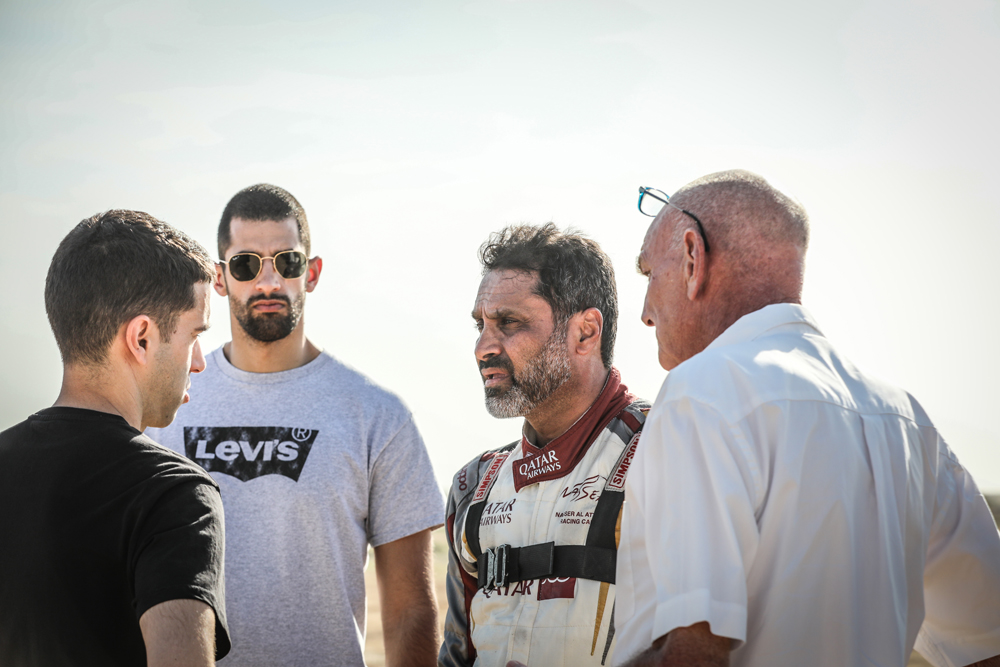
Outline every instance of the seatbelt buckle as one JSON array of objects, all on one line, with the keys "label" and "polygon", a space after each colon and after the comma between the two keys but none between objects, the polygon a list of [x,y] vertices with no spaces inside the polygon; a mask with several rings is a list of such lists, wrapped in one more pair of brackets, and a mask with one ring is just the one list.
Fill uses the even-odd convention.
[{"label": "seatbelt buckle", "polygon": [[483,588],[485,592],[489,593],[500,587],[507,586],[509,583],[508,579],[510,575],[510,552],[511,548],[509,544],[502,544],[493,549],[486,549],[483,553],[486,558],[485,569],[486,567],[486,580]]}]

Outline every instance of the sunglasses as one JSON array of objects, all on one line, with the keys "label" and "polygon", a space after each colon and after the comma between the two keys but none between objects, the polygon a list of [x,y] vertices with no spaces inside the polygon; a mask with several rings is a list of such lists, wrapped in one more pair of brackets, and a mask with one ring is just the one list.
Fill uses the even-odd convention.
[{"label": "sunglasses", "polygon": [[255,253],[244,252],[235,254],[226,262],[221,262],[228,265],[231,276],[236,280],[241,282],[253,280],[259,275],[262,269],[264,260],[272,260],[275,271],[284,279],[293,279],[302,276],[308,267],[308,257],[300,251],[288,250],[276,253],[273,257],[263,257]]}]

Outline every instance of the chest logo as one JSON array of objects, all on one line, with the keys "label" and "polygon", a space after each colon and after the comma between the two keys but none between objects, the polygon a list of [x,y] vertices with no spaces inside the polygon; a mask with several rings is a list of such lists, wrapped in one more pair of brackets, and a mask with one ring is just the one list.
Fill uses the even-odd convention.
[{"label": "chest logo", "polygon": [[562,470],[562,464],[558,458],[555,450],[541,452],[535,456],[527,457],[513,461],[513,470],[516,488],[531,484],[534,479],[547,474],[554,473]]},{"label": "chest logo", "polygon": [[571,599],[575,597],[576,577],[566,577],[564,578],[548,578],[540,580],[537,592],[537,598],[539,601],[552,599],[567,598]]},{"label": "chest logo", "polygon": [[483,511],[482,517],[480,521],[480,526],[511,523],[513,509],[516,499],[512,499],[508,501],[494,502],[487,504]]},{"label": "chest logo", "polygon": [[297,482],[319,431],[310,429],[283,427],[184,427],[185,454],[209,472],[221,472],[245,481],[269,474],[282,475]]},{"label": "chest logo", "polygon": [[584,500],[596,501],[599,499],[605,479],[602,475],[595,474],[574,485],[565,487],[561,494],[561,498],[569,498],[570,502]]}]

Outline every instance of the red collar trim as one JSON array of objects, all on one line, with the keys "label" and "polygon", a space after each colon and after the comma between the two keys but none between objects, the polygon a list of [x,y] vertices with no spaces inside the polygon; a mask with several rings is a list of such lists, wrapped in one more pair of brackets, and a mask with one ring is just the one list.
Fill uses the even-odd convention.
[{"label": "red collar trim", "polygon": [[619,370],[612,368],[603,390],[593,404],[570,429],[541,448],[532,445],[522,433],[521,443],[523,458],[511,462],[516,492],[529,484],[561,478],[573,470],[608,423],[625,407],[635,400],[621,380]]}]

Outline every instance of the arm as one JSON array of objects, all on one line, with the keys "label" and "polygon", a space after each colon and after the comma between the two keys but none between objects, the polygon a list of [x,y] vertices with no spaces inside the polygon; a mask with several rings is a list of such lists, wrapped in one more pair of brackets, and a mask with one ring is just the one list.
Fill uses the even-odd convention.
[{"label": "arm", "polygon": [[387,665],[391,667],[435,665],[440,639],[437,615],[437,606],[433,583],[431,529],[427,529],[406,537],[375,547],[374,551]]},{"label": "arm", "polygon": [[997,655],[1000,651],[1000,608],[996,601],[1000,596],[1000,536],[988,507],[973,479],[943,441],[939,439],[939,465],[933,523],[929,537],[924,572],[925,617],[914,648],[932,664],[977,665],[998,665]]},{"label": "arm", "polygon": [[654,642],[650,648],[625,663],[620,667],[728,667],[731,642],[729,638],[721,637],[711,634],[709,623],[701,622],[688,627],[676,628]]},{"label": "arm", "polygon": [[477,654],[471,640],[469,621],[469,605],[478,589],[476,579],[464,570],[455,551],[454,542],[455,505],[453,488],[449,496],[449,513],[446,525],[449,546],[448,553],[449,559],[446,580],[446,591],[448,606],[445,622],[444,641],[439,652],[438,663],[439,667],[470,667],[474,664]]},{"label": "arm", "polygon": [[173,665],[188,667],[207,667],[215,664],[215,615],[211,607],[199,600],[183,599],[163,602],[147,610],[138,620],[146,647],[147,663],[150,667],[163,667]]}]

